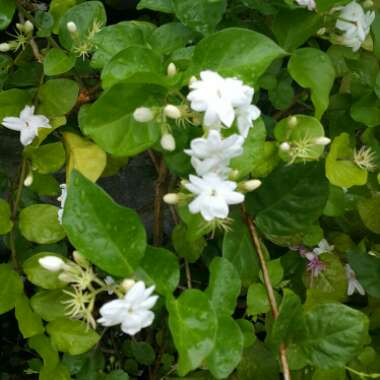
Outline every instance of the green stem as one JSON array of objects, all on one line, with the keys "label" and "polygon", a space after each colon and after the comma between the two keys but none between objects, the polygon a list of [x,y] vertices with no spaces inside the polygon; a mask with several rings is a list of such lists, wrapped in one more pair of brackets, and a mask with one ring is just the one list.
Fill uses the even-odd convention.
[{"label": "green stem", "polygon": [[367,374],[356,370],[347,366],[346,369],[347,370],[352,373],[358,376],[362,379],[368,378],[375,379],[380,378],[380,374],[379,373]]}]

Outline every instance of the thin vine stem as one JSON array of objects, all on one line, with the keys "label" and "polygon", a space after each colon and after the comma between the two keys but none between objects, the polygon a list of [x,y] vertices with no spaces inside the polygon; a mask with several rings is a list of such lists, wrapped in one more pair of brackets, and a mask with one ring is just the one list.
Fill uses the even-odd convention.
[{"label": "thin vine stem", "polygon": [[367,379],[376,379],[380,378],[380,374],[379,373],[367,374],[356,370],[352,368],[347,366],[346,369],[348,371],[358,376],[362,379],[364,380]]},{"label": "thin vine stem", "polygon": [[[252,243],[255,247],[262,271],[263,275],[264,283],[267,293],[272,313],[273,319],[278,319],[279,313],[277,303],[275,296],[273,287],[271,282],[267,265],[262,249],[261,243],[254,223],[251,218],[246,212],[244,204],[241,208],[241,211],[247,225]],[[291,378],[287,355],[286,347],[284,343],[281,343],[279,350],[280,359],[284,380],[291,380]]]}]

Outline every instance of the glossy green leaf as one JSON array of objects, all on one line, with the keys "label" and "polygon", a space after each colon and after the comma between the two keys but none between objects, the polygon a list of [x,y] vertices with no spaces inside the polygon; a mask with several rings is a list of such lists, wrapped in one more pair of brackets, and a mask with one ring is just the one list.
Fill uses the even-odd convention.
[{"label": "glossy green leaf", "polygon": [[63,216],[63,223],[69,239],[76,249],[98,267],[115,276],[126,277],[133,273],[144,254],[146,246],[146,235],[145,230],[136,213],[129,209],[118,205],[100,188],[87,179],[75,170],[71,177],[68,195]]},{"label": "glossy green leaf", "polygon": [[88,351],[97,343],[100,337],[96,332],[87,326],[84,322],[78,320],[58,319],[48,323],[47,327],[47,331],[51,337],[53,343],[58,350],[62,352],[66,352],[72,355],[78,355]]},{"label": "glossy green leaf", "polygon": [[335,70],[329,56],[325,53],[317,49],[311,48],[303,48],[295,51],[289,60],[288,69],[290,74],[297,83],[302,87],[311,89],[311,99],[315,108],[315,117],[320,119],[327,108],[329,103],[329,95],[335,79]]},{"label": "glossy green leaf", "polygon": [[17,297],[22,294],[23,288],[23,284],[19,276],[12,268],[9,264],[0,264],[0,282],[2,285],[0,289],[0,314],[5,313],[14,308],[16,301]]},{"label": "glossy green leaf", "polygon": [[38,173],[33,173],[33,182],[30,188],[32,191],[42,196],[52,196],[57,197],[60,193],[59,183],[53,175],[42,175]]},{"label": "glossy green leaf", "polygon": [[30,305],[29,300],[22,292],[16,299],[15,306],[15,312],[16,318],[18,322],[18,326],[21,333],[24,338],[29,338],[33,336],[43,334],[44,328],[41,318],[33,311]]},{"label": "glossy green leaf", "polygon": [[13,226],[13,223],[11,219],[11,210],[9,205],[8,202],[3,199],[0,199],[0,235],[4,235],[10,232]]},{"label": "glossy green leaf", "polygon": [[214,350],[210,354],[206,359],[208,368],[214,377],[218,379],[225,379],[230,375],[237,366],[241,360],[244,342],[244,338],[239,326],[234,319],[226,315],[219,314],[218,319],[218,326]]},{"label": "glossy green leaf", "polygon": [[140,263],[140,267],[137,272],[141,275],[145,282],[156,286],[157,292],[163,295],[174,292],[178,285],[180,277],[180,271],[178,259],[173,253],[163,248],[157,248],[148,246],[146,250],[143,258]]},{"label": "glossy green leaf", "polygon": [[184,376],[190,371],[200,366],[203,361],[212,351],[215,345],[216,334],[217,330],[217,319],[214,311],[206,295],[199,290],[189,289],[182,293],[178,299],[168,299],[167,306],[169,313],[169,326],[179,357],[177,371],[180,376]]},{"label": "glossy green leaf", "polygon": [[237,322],[244,337],[244,348],[250,347],[255,343],[256,339],[255,330],[254,326],[252,322],[246,319],[236,319],[238,320],[234,320]]},{"label": "glossy green leaf", "polygon": [[328,183],[324,175],[323,166],[319,163],[309,163],[307,164],[296,164],[289,166],[284,166],[275,170],[267,177],[262,186],[253,193],[247,197],[248,205],[248,210],[251,215],[256,216],[256,223],[260,230],[269,235],[287,235],[304,231],[314,223],[322,213],[328,197]]},{"label": "glossy green leaf", "polygon": [[28,345],[34,350],[42,357],[44,364],[45,370],[53,370],[58,365],[59,361],[59,356],[57,351],[48,337],[44,335],[38,335],[33,337],[28,340]]},{"label": "glossy green leaf", "polygon": [[154,122],[142,123],[135,121],[132,115],[135,109],[141,106],[149,106],[153,101],[157,106],[165,93],[163,89],[157,86],[153,86],[134,84],[127,84],[121,83],[114,86],[103,94],[89,108],[80,120],[80,127],[83,132],[90,137],[103,149],[107,152],[116,156],[133,156],[145,150],[154,144],[160,138],[160,130],[158,124]]},{"label": "glossy green leaf", "polygon": [[52,379],[57,380],[71,380],[70,374],[68,369],[61,363],[56,366],[56,367],[52,369],[44,367],[42,367],[40,372],[39,379],[40,380],[48,380]]},{"label": "glossy green leaf", "polygon": [[30,105],[32,97],[30,93],[26,90],[14,89],[3,91],[0,92],[0,120],[3,120],[4,117],[13,116],[18,117],[21,110],[28,104]]},{"label": "glossy green leaf", "polygon": [[65,316],[65,306],[63,302],[68,300],[69,296],[64,293],[59,289],[55,290],[41,290],[36,293],[31,297],[30,302],[33,309],[38,315],[46,321],[51,321]]},{"label": "glossy green leaf", "polygon": [[34,284],[43,288],[48,289],[57,289],[65,287],[67,284],[59,280],[58,277],[59,273],[55,272],[51,272],[45,269],[39,264],[38,260],[43,257],[48,256],[60,256],[56,254],[48,252],[41,252],[34,255],[28,259],[23,263],[23,269],[29,281]]},{"label": "glossy green leaf", "polygon": [[243,80],[246,84],[253,84],[265,71],[272,62],[277,58],[282,56],[286,53],[270,39],[262,34],[247,29],[235,28],[229,28],[216,33],[204,39],[196,45],[192,65],[189,70],[193,74],[197,75],[201,71],[207,69],[213,70],[224,76],[237,76]]},{"label": "glossy green leaf", "polygon": [[42,174],[47,174],[56,172],[64,165],[65,159],[65,151],[62,142],[56,142],[42,145],[35,149],[30,152],[30,156],[32,163],[33,169]]},{"label": "glossy green leaf", "polygon": [[48,52],[44,58],[43,64],[44,68],[44,74],[50,76],[59,75],[67,72],[73,68],[76,60],[74,56],[67,54],[64,50],[57,48],[51,48]]},{"label": "glossy green leaf", "polygon": [[211,303],[218,314],[223,314],[230,315],[235,311],[237,299],[240,293],[241,287],[241,282],[239,274],[232,263],[225,258],[215,257],[209,267],[210,275],[209,284],[205,292],[208,296]]},{"label": "glossy green leaf", "polygon": [[3,30],[7,28],[11,22],[16,9],[16,1],[14,0],[0,0],[0,30]]},{"label": "glossy green leaf", "polygon": [[55,243],[63,239],[66,235],[64,230],[58,220],[58,207],[47,204],[34,204],[23,209],[20,214],[19,223],[19,227],[22,234],[27,240],[40,244],[50,244]]},{"label": "glossy green leaf", "polygon": [[263,284],[259,283],[254,283],[249,286],[247,296],[247,311],[248,315],[256,316],[258,314],[266,313],[270,311],[270,306],[268,298],[267,292]]}]

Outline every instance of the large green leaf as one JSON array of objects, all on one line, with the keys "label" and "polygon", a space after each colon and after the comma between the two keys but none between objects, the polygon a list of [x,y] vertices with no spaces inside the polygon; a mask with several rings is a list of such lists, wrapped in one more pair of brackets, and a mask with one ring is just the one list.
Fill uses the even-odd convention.
[{"label": "large green leaf", "polygon": [[312,364],[318,367],[325,368],[334,368],[342,366],[358,355],[367,339],[368,320],[365,314],[341,304],[330,303],[318,305],[306,313],[303,326],[304,329],[303,334],[297,337],[297,341],[303,353]]},{"label": "large green leaf", "polygon": [[0,30],[6,29],[11,22],[15,11],[16,9],[16,1],[14,0],[0,0]]},{"label": "large green leaf", "polygon": [[218,379],[224,379],[228,377],[238,365],[241,360],[244,342],[244,338],[239,326],[233,318],[219,313],[218,318],[218,326],[215,347],[211,353],[207,358],[207,364],[208,368],[214,377]]},{"label": "large green leaf", "polygon": [[320,50],[312,48],[303,48],[295,51],[289,61],[288,68],[289,72],[295,81],[302,87],[311,89],[311,98],[315,108],[315,117],[320,119],[327,108],[329,103],[329,95],[335,79],[335,70],[330,58],[328,55]]},{"label": "large green leaf", "polygon": [[9,90],[0,92],[0,124],[4,117],[13,116],[18,117],[20,112],[24,107],[25,105],[30,103],[32,97],[30,93],[26,90],[14,89]]},{"label": "large green leaf", "polygon": [[173,7],[175,15],[184,25],[206,35],[210,34],[214,31],[216,26],[221,20],[226,8],[227,2],[226,0],[215,0],[211,1],[197,0],[172,0]]},{"label": "large green leaf", "polygon": [[182,293],[178,299],[170,298],[167,303],[169,313],[169,327],[176,347],[179,354],[179,358],[177,370],[180,376],[184,376],[190,371],[200,366],[204,359],[210,354],[214,347],[215,343],[217,328],[217,320],[216,315],[206,295],[199,290],[189,289]]},{"label": "large green leaf", "polygon": [[31,148],[30,157],[32,162],[33,170],[41,174],[47,174],[56,172],[64,165],[65,159],[65,151],[62,142],[57,142],[41,145],[35,149]]},{"label": "large green leaf", "polygon": [[46,321],[51,321],[65,316],[65,306],[63,302],[67,301],[70,297],[60,289],[56,290],[41,290],[34,294],[30,300],[31,305],[34,311],[39,315]]},{"label": "large green leaf", "polygon": [[380,125],[380,111],[379,107],[380,105],[380,101],[375,94],[370,94],[360,98],[359,100],[352,105],[350,112],[351,116],[355,121],[360,122],[364,124],[369,127],[374,127]]},{"label": "large green leaf", "polygon": [[75,64],[75,57],[72,55],[68,55],[64,50],[57,48],[51,48],[48,52],[44,58],[43,64],[44,68],[44,74],[50,76],[59,75],[65,73],[73,68]]},{"label": "large green leaf", "polygon": [[9,264],[0,264],[0,281],[1,285],[0,292],[0,315],[14,308],[17,297],[22,294],[23,288],[23,284],[19,276],[12,268]]},{"label": "large green leaf", "polygon": [[249,214],[256,216],[257,226],[265,233],[271,235],[289,235],[298,232],[304,231],[314,223],[322,213],[324,207],[327,201],[328,193],[328,183],[324,175],[323,165],[320,163],[308,163],[281,167],[272,172],[266,179],[261,187],[252,194],[247,197],[247,203]]},{"label": "large green leaf", "polygon": [[208,296],[216,312],[230,315],[235,311],[237,299],[240,293],[241,287],[241,283],[239,274],[232,263],[227,259],[219,257],[215,257],[209,267],[210,274],[209,285],[205,292]]},{"label": "large green leaf", "polygon": [[208,69],[216,71],[222,75],[227,76],[238,76],[245,82],[252,85],[264,72],[275,59],[282,56],[286,53],[270,39],[262,34],[247,29],[235,28],[229,28],[216,33],[204,39],[196,45],[191,67],[189,69],[191,74],[198,74],[200,71]]},{"label": "large green leaf", "polygon": [[43,335],[38,335],[29,339],[28,342],[29,347],[34,350],[40,355],[43,360],[44,366],[47,369],[54,369],[58,365],[59,361],[59,355],[56,349],[52,344],[51,340],[47,336]]},{"label": "large green leaf", "polygon": [[79,355],[91,349],[98,341],[100,337],[95,331],[89,328],[84,322],[77,320],[72,320],[61,318],[48,323],[47,327],[47,331],[51,337],[53,343],[58,350],[62,352],[66,352],[72,355]]},{"label": "large green leaf", "polygon": [[379,196],[371,198],[365,199],[361,199],[358,203],[358,208],[359,214],[365,226],[371,231],[375,233],[380,234],[380,197]]},{"label": "large green leaf", "polygon": [[118,205],[101,189],[75,170],[71,178],[63,219],[63,224],[70,241],[83,255],[100,268],[115,276],[126,277],[133,273],[144,254],[146,246],[146,234],[143,226],[135,212],[127,208]]},{"label": "large green leaf", "polygon": [[159,105],[165,93],[164,89],[158,86],[133,84],[119,83],[107,91],[94,103],[89,107],[80,119],[80,127],[84,133],[89,136],[103,149],[107,152],[117,156],[133,156],[145,150],[154,144],[160,138],[160,131],[159,126],[156,122],[142,123],[135,121],[132,115],[135,109],[141,106],[148,106],[151,104]]}]

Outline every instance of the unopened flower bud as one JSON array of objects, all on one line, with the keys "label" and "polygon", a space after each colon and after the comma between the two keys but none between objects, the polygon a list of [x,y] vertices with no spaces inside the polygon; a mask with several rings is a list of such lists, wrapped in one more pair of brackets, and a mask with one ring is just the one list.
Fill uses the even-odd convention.
[{"label": "unopened flower bud", "polygon": [[34,26],[32,22],[28,20],[24,23],[23,28],[25,33],[30,33],[34,30]]},{"label": "unopened flower bud", "polygon": [[178,203],[180,199],[179,195],[176,193],[169,193],[165,195],[164,195],[163,199],[165,203],[170,204],[168,205],[173,205],[178,204]]},{"label": "unopened flower bud", "polygon": [[66,272],[63,272],[58,275],[58,279],[63,282],[68,283],[74,282],[76,278],[71,274]]},{"label": "unopened flower bud", "polygon": [[290,150],[290,144],[288,142],[284,142],[280,144],[280,148],[282,151],[286,151],[285,152]]},{"label": "unopened flower bud", "polygon": [[172,135],[168,133],[164,133],[161,138],[160,143],[163,149],[164,149],[168,151],[174,151],[176,147],[175,139],[174,139],[173,135]]},{"label": "unopened flower bud", "polygon": [[154,116],[152,110],[146,107],[139,107],[134,111],[133,116],[135,120],[141,123],[149,122],[153,120]]},{"label": "unopened flower bud", "polygon": [[179,108],[173,105],[169,104],[165,106],[164,110],[164,114],[168,117],[173,119],[177,119],[181,117],[181,112]]},{"label": "unopened flower bud", "polygon": [[66,25],[67,29],[70,33],[76,33],[78,30],[76,24],[72,21],[68,21]]},{"label": "unopened flower bud", "polygon": [[296,116],[292,116],[288,118],[288,124],[290,127],[294,127],[297,126],[298,122],[298,120]]},{"label": "unopened flower bud", "polygon": [[235,169],[231,170],[231,171],[229,175],[229,179],[234,180],[236,180],[239,176],[240,172],[238,171],[240,170]]},{"label": "unopened flower bud", "polygon": [[256,190],[257,188],[261,186],[262,182],[259,180],[255,179],[253,180],[249,180],[243,183],[242,185],[242,189],[249,192],[252,191]]},{"label": "unopened flower bud", "polygon": [[135,280],[131,279],[124,279],[121,284],[122,287],[127,291],[135,284]]},{"label": "unopened flower bud", "polygon": [[66,265],[63,260],[58,257],[54,256],[46,256],[44,257],[39,259],[38,261],[41,266],[45,269],[51,272],[57,272],[61,270],[65,269]]},{"label": "unopened flower bud", "polygon": [[175,64],[171,62],[171,64],[170,62],[167,68],[167,75],[170,77],[174,77],[177,73],[177,69]]},{"label": "unopened flower bud", "polygon": [[326,145],[330,144],[331,140],[327,137],[324,136],[317,138],[313,142],[317,145],[327,146]]},{"label": "unopened flower bud", "polygon": [[16,28],[21,32],[25,31],[24,30],[24,24],[20,23],[16,23]]},{"label": "unopened flower bud", "polygon": [[7,43],[0,43],[0,52],[8,52],[10,49],[11,48],[9,44]]},{"label": "unopened flower bud", "polygon": [[374,6],[374,2],[371,0],[366,0],[365,2],[364,0],[363,7],[366,8],[372,8]]},{"label": "unopened flower bud", "polygon": [[73,251],[73,257],[75,262],[81,266],[84,267],[88,266],[88,262],[84,256],[79,252],[77,251]]},{"label": "unopened flower bud", "polygon": [[33,175],[31,171],[26,177],[24,180],[24,186],[28,187],[32,185],[33,181]]}]

